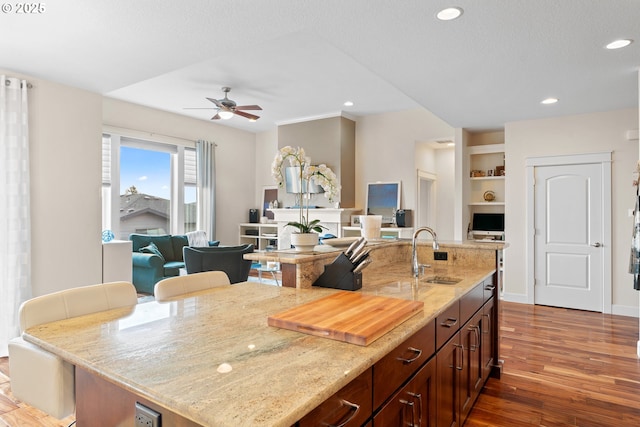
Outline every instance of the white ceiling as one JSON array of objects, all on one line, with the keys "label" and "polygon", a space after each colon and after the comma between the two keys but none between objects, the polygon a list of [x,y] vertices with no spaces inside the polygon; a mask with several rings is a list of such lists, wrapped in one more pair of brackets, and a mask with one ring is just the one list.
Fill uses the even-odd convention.
[{"label": "white ceiling", "polygon": [[[386,0],[188,0],[58,0],[46,3],[45,13],[28,15],[3,12],[0,23],[0,67],[93,91],[115,98],[208,120],[215,110],[185,110],[185,107],[210,107],[205,97],[222,98],[221,86],[232,86],[229,96],[239,104],[257,104],[264,108],[257,123],[237,116],[217,123],[256,132],[274,128],[277,124],[341,113],[352,117],[422,106],[453,126],[474,129],[497,129],[510,121],[638,107],[638,71],[640,67],[640,1],[636,0]],[[446,23],[435,19],[436,12],[446,6],[462,6],[464,13],[460,19]],[[609,51],[603,46],[616,38],[631,38],[636,42],[624,49]],[[544,106],[539,102],[550,95],[561,99],[556,105]],[[352,108],[341,105],[347,99],[356,103]]]}]

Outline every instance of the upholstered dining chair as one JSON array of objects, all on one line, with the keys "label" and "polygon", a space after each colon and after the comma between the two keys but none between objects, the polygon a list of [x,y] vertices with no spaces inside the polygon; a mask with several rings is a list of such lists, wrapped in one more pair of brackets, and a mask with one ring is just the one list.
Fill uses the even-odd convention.
[{"label": "upholstered dining chair", "polygon": [[[75,411],[75,367],[57,356],[25,340],[21,336],[11,340],[8,345],[9,357],[10,382],[11,390],[15,398],[48,414],[57,419],[65,418]],[[22,303],[19,309],[19,320],[21,333],[29,328],[42,324],[122,307],[135,306],[137,302],[137,293],[133,284],[128,282],[111,282],[102,284],[73,288],[33,298]]]},{"label": "upholstered dining chair", "polygon": [[234,246],[205,247],[197,248],[185,246],[183,249],[183,256],[187,273],[190,274],[206,271],[224,271],[227,275],[231,283],[235,283],[247,281],[252,262],[244,259],[244,254],[251,253],[255,250],[252,244]]},{"label": "upholstered dining chair", "polygon": [[221,286],[230,285],[230,280],[226,273],[222,271],[209,271],[205,272],[191,274],[167,278],[156,283],[154,289],[154,293],[156,301],[164,301],[180,295]]}]

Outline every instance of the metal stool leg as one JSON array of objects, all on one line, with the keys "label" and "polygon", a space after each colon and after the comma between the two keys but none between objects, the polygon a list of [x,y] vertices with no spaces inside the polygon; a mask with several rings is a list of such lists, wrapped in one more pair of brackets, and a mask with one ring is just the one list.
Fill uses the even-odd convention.
[{"label": "metal stool leg", "polygon": [[277,286],[280,286],[280,283],[279,283],[275,273],[275,271],[271,270],[271,273],[273,278],[276,283]]}]

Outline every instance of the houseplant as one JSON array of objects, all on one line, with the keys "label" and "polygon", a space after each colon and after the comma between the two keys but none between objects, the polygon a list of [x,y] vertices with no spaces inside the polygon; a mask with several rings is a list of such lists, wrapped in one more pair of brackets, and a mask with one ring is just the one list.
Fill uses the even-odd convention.
[{"label": "houseplant", "polygon": [[318,242],[318,234],[324,228],[318,219],[309,220],[309,186],[302,185],[306,182],[314,182],[323,188],[325,197],[332,203],[337,197],[340,189],[335,173],[324,164],[315,166],[310,164],[310,159],[306,157],[304,149],[300,147],[285,146],[278,151],[272,163],[272,174],[281,189],[285,185],[284,168],[287,163],[291,166],[298,168],[299,188],[307,188],[307,198],[300,194],[300,203],[298,203],[299,215],[298,221],[287,222],[286,226],[294,227],[297,231],[292,233],[292,243],[298,250],[310,250]]}]

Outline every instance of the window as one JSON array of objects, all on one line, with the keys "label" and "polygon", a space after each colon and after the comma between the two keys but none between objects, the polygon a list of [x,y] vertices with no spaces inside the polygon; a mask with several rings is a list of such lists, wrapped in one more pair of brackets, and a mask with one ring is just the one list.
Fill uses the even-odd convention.
[{"label": "window", "polygon": [[137,139],[112,134],[103,136],[103,168],[103,229],[112,229],[117,239],[127,240],[130,233],[155,234],[179,234],[196,229],[196,165],[194,148]]}]

